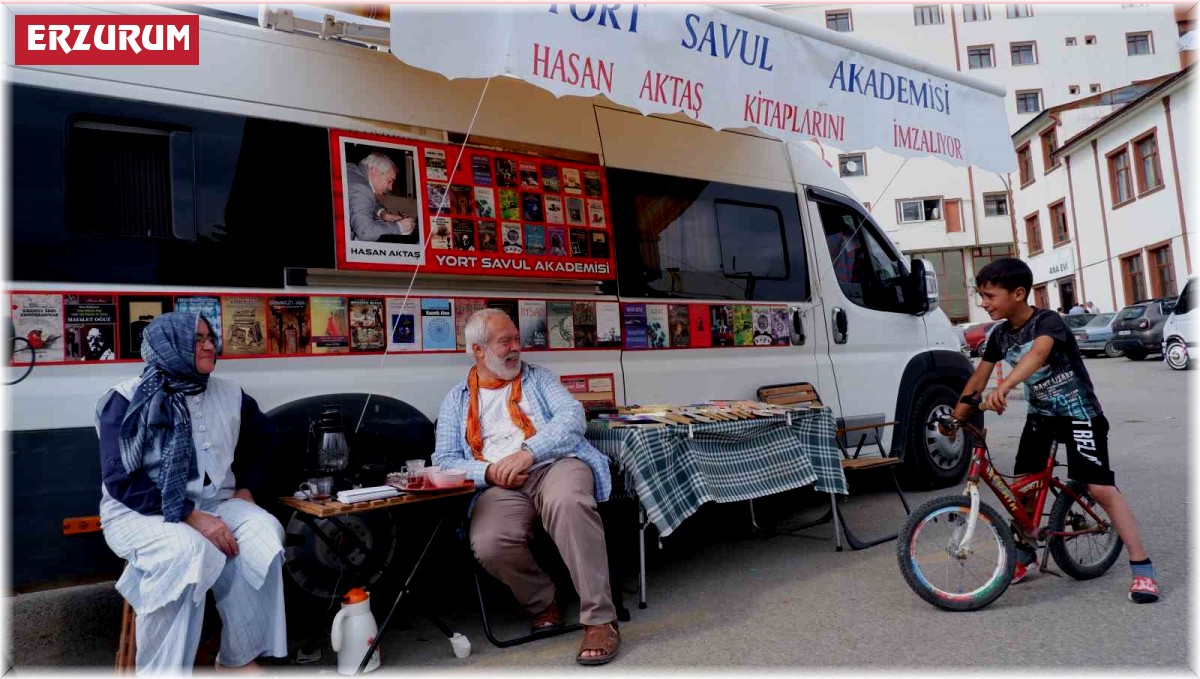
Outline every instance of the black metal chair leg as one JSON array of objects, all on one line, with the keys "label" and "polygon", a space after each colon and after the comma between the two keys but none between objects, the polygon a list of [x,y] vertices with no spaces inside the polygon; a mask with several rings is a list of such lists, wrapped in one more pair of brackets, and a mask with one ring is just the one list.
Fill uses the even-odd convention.
[{"label": "black metal chair leg", "polygon": [[898,534],[893,534],[865,541],[859,539],[853,534],[840,510],[835,505],[834,510],[841,525],[842,531],[851,550],[856,551],[864,549],[889,541],[897,539]]}]

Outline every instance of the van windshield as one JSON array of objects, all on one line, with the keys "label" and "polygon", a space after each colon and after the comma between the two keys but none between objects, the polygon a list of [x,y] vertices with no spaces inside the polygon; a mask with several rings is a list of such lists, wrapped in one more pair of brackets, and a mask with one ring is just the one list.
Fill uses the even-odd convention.
[{"label": "van windshield", "polygon": [[1131,320],[1141,317],[1145,313],[1147,306],[1145,305],[1138,305],[1124,308],[1118,316],[1118,321]]}]

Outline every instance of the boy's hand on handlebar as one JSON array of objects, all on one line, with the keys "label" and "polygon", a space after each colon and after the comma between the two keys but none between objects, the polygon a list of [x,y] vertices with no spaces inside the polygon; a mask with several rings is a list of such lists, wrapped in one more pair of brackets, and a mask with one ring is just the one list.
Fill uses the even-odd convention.
[{"label": "boy's hand on handlebar", "polygon": [[1003,414],[1007,407],[1007,398],[1010,388],[1004,385],[1002,385],[985,396],[984,403],[985,409],[994,411],[998,414]]}]

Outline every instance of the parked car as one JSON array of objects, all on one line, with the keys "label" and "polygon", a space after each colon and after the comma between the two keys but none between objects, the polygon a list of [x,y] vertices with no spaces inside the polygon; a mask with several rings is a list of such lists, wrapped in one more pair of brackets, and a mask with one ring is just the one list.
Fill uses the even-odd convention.
[{"label": "parked car", "polygon": [[979,323],[968,327],[964,333],[967,346],[969,350],[969,356],[974,357],[979,355],[981,345],[986,338],[988,331],[999,321],[988,321],[990,322]]},{"label": "parked car", "polygon": [[1118,314],[1114,312],[1092,315],[1091,321],[1082,327],[1073,329],[1081,354],[1092,357],[1104,355],[1114,359],[1123,355],[1123,351],[1115,346],[1112,341],[1114,324]]},{"label": "parked car", "polygon": [[965,331],[969,324],[958,324],[953,327],[954,332],[959,341],[959,347],[961,352],[964,356],[971,357],[971,351],[966,341]]},{"label": "parked car", "polygon": [[1060,314],[1064,322],[1069,329],[1074,330],[1085,327],[1097,314],[1085,313],[1082,314]]},{"label": "parked car", "polygon": [[1124,308],[1119,312],[1113,325],[1114,345],[1125,352],[1125,356],[1131,360],[1137,361],[1144,360],[1149,354],[1163,352],[1163,326],[1176,305],[1177,297],[1165,297],[1135,303]]},{"label": "parked car", "polygon": [[1183,370],[1193,367],[1195,362],[1190,359],[1190,350],[1196,347],[1200,330],[1200,312],[1197,312],[1197,298],[1200,294],[1200,285],[1197,281],[1197,276],[1191,276],[1186,284],[1174,309],[1163,327],[1163,359],[1174,370]]}]

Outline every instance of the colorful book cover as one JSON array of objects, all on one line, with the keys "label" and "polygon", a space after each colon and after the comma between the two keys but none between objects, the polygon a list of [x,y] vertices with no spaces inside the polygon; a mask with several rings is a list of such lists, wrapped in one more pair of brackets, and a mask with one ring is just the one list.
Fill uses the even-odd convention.
[{"label": "colorful book cover", "polygon": [[585,226],[584,207],[584,202],[582,198],[567,197],[566,202],[566,218],[567,224],[574,226]]},{"label": "colorful book cover", "polygon": [[157,317],[174,309],[174,300],[169,296],[154,295],[150,296],[132,295],[121,295],[118,300],[119,304],[119,358],[140,360],[143,331]]},{"label": "colorful book cover", "polygon": [[450,202],[451,214],[458,216],[471,216],[474,211],[474,192],[472,187],[454,184],[450,186]]},{"label": "colorful book cover", "polygon": [[700,304],[690,304],[688,308],[688,320],[690,328],[689,337],[691,348],[705,348],[713,346],[712,317],[708,305]]},{"label": "colorful book cover", "polygon": [[482,155],[472,155],[472,175],[474,184],[478,186],[493,186],[491,168],[488,156]]},{"label": "colorful book cover", "polygon": [[478,228],[479,250],[486,252],[497,252],[498,248],[496,222],[492,221],[478,221]]},{"label": "colorful book cover", "polygon": [[423,347],[424,351],[441,350],[456,350],[453,305],[451,299],[435,299],[427,298],[421,301]]},{"label": "colorful book cover", "polygon": [[710,305],[712,346],[720,347],[733,346],[734,342],[733,309],[732,305]]},{"label": "colorful book cover", "polygon": [[625,348],[633,350],[649,348],[649,340],[647,334],[647,316],[645,304],[624,304],[623,309]]},{"label": "colorful book cover", "polygon": [[520,319],[519,326],[522,349],[540,350],[548,348],[547,325],[547,306],[545,301],[521,300],[519,304],[519,315]]},{"label": "colorful book cover", "polygon": [[620,305],[615,302],[598,302],[596,308],[597,345],[601,347],[620,347],[622,339],[622,323]]},{"label": "colorful book cover", "polygon": [[470,317],[475,313],[486,308],[486,301],[482,298],[454,298],[453,302],[453,306],[455,313],[455,325],[456,349],[461,351],[466,350],[465,337],[465,327]]},{"label": "colorful book cover", "polygon": [[581,229],[571,229],[569,234],[570,244],[570,252],[572,257],[581,257],[586,258],[590,256],[589,251],[589,239],[586,231]]},{"label": "colorful book cover", "polygon": [[564,224],[563,204],[561,197],[556,195],[544,195],[545,211],[545,221],[550,224]]},{"label": "colorful book cover", "polygon": [[669,335],[669,318],[667,305],[659,304],[646,305],[646,333],[648,346],[653,349],[661,349],[670,348]]},{"label": "colorful book cover", "polygon": [[522,203],[521,218],[526,221],[537,222],[544,222],[542,195],[538,194],[528,193],[521,193],[521,199]]},{"label": "colorful book cover", "polygon": [[432,148],[425,148],[424,153],[425,157],[426,175],[428,179],[442,181],[447,180],[446,155],[444,150]]},{"label": "colorful book cover", "polygon": [[608,259],[610,255],[607,233],[598,231],[590,231],[591,239],[591,258]]},{"label": "colorful book cover", "polygon": [[434,217],[431,219],[430,234],[430,247],[433,249],[451,249],[452,245],[452,221],[450,217]]},{"label": "colorful book cover", "polygon": [[520,162],[519,167],[521,186],[522,190],[540,190],[540,184],[537,165],[532,162]]},{"label": "colorful book cover", "polygon": [[586,195],[595,198],[600,198],[602,194],[601,181],[599,171],[595,170],[585,170],[583,173],[584,187]]},{"label": "colorful book cover", "polygon": [[508,158],[496,157],[494,161],[496,185],[500,187],[512,188],[518,186],[518,179],[517,170],[514,161]]},{"label": "colorful book cover", "polygon": [[349,351],[348,309],[346,298],[338,296],[312,296],[310,301],[313,327],[312,345],[314,354],[331,353],[345,353]]},{"label": "colorful book cover", "polygon": [[755,346],[770,346],[774,343],[774,338],[771,327],[771,309],[767,306],[752,306],[752,344]]},{"label": "colorful book cover", "polygon": [[586,203],[589,225],[593,228],[605,228],[607,224],[603,201],[599,199],[587,199]]},{"label": "colorful book cover", "polygon": [[175,311],[197,313],[204,317],[209,324],[212,335],[217,342],[217,353],[221,355],[224,345],[222,327],[221,300],[215,296],[186,296],[175,298]]},{"label": "colorful book cover", "polygon": [[269,321],[268,340],[269,353],[279,355],[308,354],[311,350],[311,341],[309,297],[280,296],[268,298]]},{"label": "colorful book cover", "polygon": [[733,322],[734,344],[737,346],[753,346],[753,328],[752,309],[750,305],[734,305],[732,321]]},{"label": "colorful book cover", "polygon": [[772,331],[773,345],[778,346],[787,346],[790,344],[792,328],[791,327],[789,310],[785,307],[771,307]]},{"label": "colorful book cover", "polygon": [[520,254],[524,252],[522,229],[520,223],[510,222],[501,222],[501,231],[503,239],[502,244],[503,253],[511,254]]},{"label": "colorful book cover", "polygon": [[543,227],[537,225],[525,224],[524,229],[525,253],[532,255],[540,255],[545,254],[545,235]]},{"label": "colorful book cover", "polygon": [[388,321],[389,339],[387,348],[388,352],[414,352],[421,351],[422,345],[420,314],[420,305],[417,299],[387,298],[386,305]]},{"label": "colorful book cover", "polygon": [[[11,298],[14,337],[27,340],[12,345],[11,360],[15,364],[61,362],[65,360],[64,346],[63,297],[58,294],[14,294]],[[123,323],[122,328],[127,328],[129,323]],[[129,356],[134,359],[140,356]]]},{"label": "colorful book cover", "polygon": [[547,303],[549,348],[554,349],[561,349],[574,348],[574,341],[573,302],[562,302],[552,301]]},{"label": "colorful book cover", "polygon": [[426,191],[428,207],[431,215],[445,214],[449,214],[451,208],[449,204],[448,191],[449,189],[447,185],[442,183],[426,182]]},{"label": "colorful book cover", "polygon": [[548,244],[547,251],[551,256],[567,256],[568,252],[567,234],[565,229],[561,227],[546,227],[546,239]]},{"label": "colorful book cover", "polygon": [[222,319],[224,339],[224,354],[229,355],[266,355],[266,312],[265,301],[263,297],[223,296],[222,301]]},{"label": "colorful book cover", "polygon": [[482,218],[493,218],[496,216],[495,211],[495,203],[494,190],[486,187],[474,187],[475,216]]},{"label": "colorful book cover", "polygon": [[514,324],[519,325],[518,300],[510,299],[488,299],[486,303],[486,308],[494,308],[502,310],[507,314]]},{"label": "colorful book cover", "polygon": [[549,192],[560,192],[560,188],[559,175],[557,166],[542,163],[541,168],[542,186],[544,191]]},{"label": "colorful book cover", "polygon": [[350,334],[350,351],[355,352],[382,352],[386,351],[385,303],[383,298],[375,297],[350,297],[349,302]]},{"label": "colorful book cover", "polygon": [[669,335],[669,343],[672,348],[685,348],[690,346],[690,322],[688,305],[673,304],[668,307]]},{"label": "colorful book cover", "polygon": [[520,201],[518,192],[512,189],[500,189],[499,194],[499,200],[501,217],[506,220],[515,220],[520,219]]},{"label": "colorful book cover", "polygon": [[475,251],[475,225],[473,221],[469,219],[454,219],[452,224],[453,236],[453,249],[463,251]]},{"label": "colorful book cover", "polygon": [[579,170],[574,168],[568,168],[564,167],[562,171],[563,189],[565,193],[578,195],[582,193],[582,187]]},{"label": "colorful book cover", "polygon": [[574,342],[576,348],[593,348],[598,346],[597,339],[597,325],[596,302],[577,301],[573,303],[572,307]]}]

